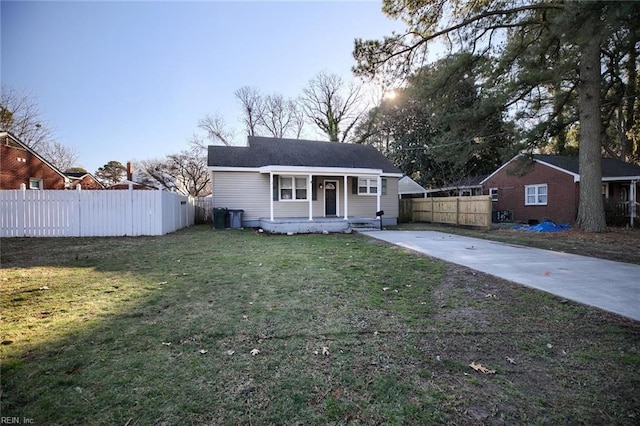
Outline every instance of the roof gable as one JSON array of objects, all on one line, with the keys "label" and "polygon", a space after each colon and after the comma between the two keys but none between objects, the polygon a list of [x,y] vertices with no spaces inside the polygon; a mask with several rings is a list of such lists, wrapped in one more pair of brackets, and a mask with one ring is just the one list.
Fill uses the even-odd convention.
[{"label": "roof gable", "polygon": [[[640,166],[625,162],[621,160],[610,158],[602,158],[601,162],[602,176],[603,180],[621,178],[640,178]],[[574,156],[550,155],[534,154],[532,157],[536,162],[563,172],[572,175],[576,182],[580,180],[579,167],[579,158]],[[484,183],[509,164],[526,154],[519,154],[507,162],[482,181]]]},{"label": "roof gable", "polygon": [[248,136],[248,146],[241,147],[233,146],[208,146],[208,166],[215,167],[257,168],[269,166],[323,167],[380,169],[385,173],[401,173],[401,171],[371,145],[351,144],[345,143]]},{"label": "roof gable", "polygon": [[15,136],[11,132],[5,131],[0,132],[0,137],[1,143],[14,144],[13,148],[16,148],[16,146],[30,153],[38,159],[53,171],[62,177],[62,178],[66,185],[69,178],[60,170],[37,152],[31,148],[21,141]]}]

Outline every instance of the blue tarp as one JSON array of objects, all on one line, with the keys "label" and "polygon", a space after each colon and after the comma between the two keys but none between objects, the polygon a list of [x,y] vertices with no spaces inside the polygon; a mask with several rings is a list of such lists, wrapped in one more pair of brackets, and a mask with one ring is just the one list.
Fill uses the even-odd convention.
[{"label": "blue tarp", "polygon": [[527,231],[532,232],[555,232],[567,230],[571,227],[567,224],[558,225],[551,221],[546,221],[536,225],[526,225],[515,227],[514,229]]}]

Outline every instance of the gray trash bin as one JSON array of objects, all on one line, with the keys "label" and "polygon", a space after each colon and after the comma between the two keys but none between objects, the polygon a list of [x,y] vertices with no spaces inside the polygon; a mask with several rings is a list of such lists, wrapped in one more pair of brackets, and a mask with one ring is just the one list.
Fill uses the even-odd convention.
[{"label": "gray trash bin", "polygon": [[245,210],[237,209],[230,209],[228,210],[230,217],[230,227],[235,229],[242,228],[242,215],[244,211]]}]

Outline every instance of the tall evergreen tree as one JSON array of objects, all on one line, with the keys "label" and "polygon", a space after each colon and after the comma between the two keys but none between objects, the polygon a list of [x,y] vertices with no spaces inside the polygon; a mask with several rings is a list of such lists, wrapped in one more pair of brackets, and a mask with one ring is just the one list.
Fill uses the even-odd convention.
[{"label": "tall evergreen tree", "polygon": [[406,75],[424,60],[429,42],[445,36],[453,49],[501,57],[501,74],[496,74],[493,84],[508,89],[500,95],[522,123],[522,129],[557,140],[559,150],[565,148],[566,128],[579,122],[579,139],[581,182],[580,204],[577,223],[583,230],[596,232],[605,230],[604,209],[600,193],[601,180],[600,161],[603,131],[601,108],[601,52],[616,36],[633,32],[640,19],[640,4],[636,2],[617,2],[534,0],[492,0],[480,2],[456,0],[384,0],[383,12],[408,24],[407,32],[371,41],[356,40],[354,54],[357,64],[354,70],[359,74],[385,74]]}]

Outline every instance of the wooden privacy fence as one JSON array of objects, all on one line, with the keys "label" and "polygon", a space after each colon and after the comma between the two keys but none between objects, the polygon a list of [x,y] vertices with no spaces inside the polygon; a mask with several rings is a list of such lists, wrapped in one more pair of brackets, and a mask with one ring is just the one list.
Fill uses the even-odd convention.
[{"label": "wooden privacy fence", "polygon": [[412,218],[414,222],[427,222],[469,226],[490,228],[492,219],[492,205],[491,196],[487,195],[481,196],[447,197],[437,197],[417,199],[412,199]]},{"label": "wooden privacy fence", "polygon": [[70,237],[163,235],[194,224],[194,203],[192,198],[158,190],[83,190],[78,186],[76,190],[26,190],[24,184],[20,190],[0,190],[0,237]]}]

